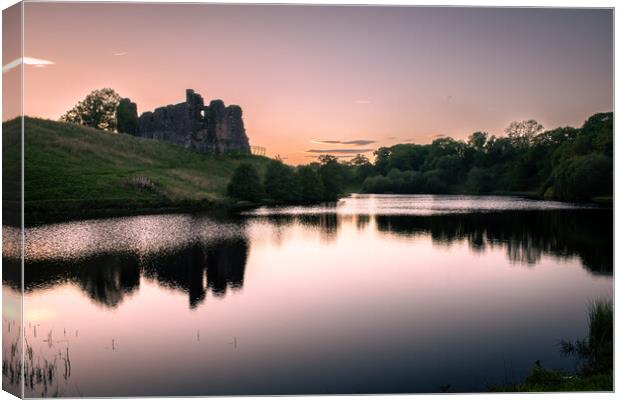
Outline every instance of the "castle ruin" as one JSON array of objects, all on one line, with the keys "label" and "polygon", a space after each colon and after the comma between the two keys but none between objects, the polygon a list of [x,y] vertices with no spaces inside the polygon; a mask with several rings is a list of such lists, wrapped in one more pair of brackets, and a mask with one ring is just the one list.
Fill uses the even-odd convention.
[{"label": "castle ruin", "polygon": [[[207,107],[201,95],[196,93],[191,89],[186,89],[186,102],[157,108],[152,112],[145,112],[141,114],[133,128],[122,130],[120,126],[118,130],[141,137],[167,141],[199,152],[219,154],[232,151],[249,154],[250,150],[249,140],[246,134],[242,118],[242,109],[236,105],[225,106],[223,100],[212,100]],[[131,103],[128,99],[124,99],[124,104],[135,111],[135,103]]]}]

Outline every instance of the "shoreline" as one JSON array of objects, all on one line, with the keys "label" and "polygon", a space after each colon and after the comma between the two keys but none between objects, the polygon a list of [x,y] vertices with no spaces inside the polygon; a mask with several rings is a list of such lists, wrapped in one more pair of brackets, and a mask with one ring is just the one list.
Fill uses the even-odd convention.
[{"label": "shoreline", "polygon": [[[215,201],[205,200],[192,200],[161,202],[142,202],[134,203],[126,201],[122,202],[102,201],[96,204],[80,201],[42,201],[25,203],[24,223],[26,227],[88,219],[110,218],[145,215],[195,213],[201,213],[210,214],[220,218],[230,217],[240,212],[266,206],[280,206],[291,205],[266,201],[259,203],[254,203],[246,201],[235,201],[231,199]],[[480,194],[452,193],[447,195],[522,197],[538,201],[550,201],[530,192],[500,192]],[[3,211],[10,226],[20,226],[20,221],[12,220],[9,216],[19,215],[18,204],[6,201]],[[587,203],[595,204],[604,208],[613,208],[613,198],[609,197],[594,198]],[[373,194],[349,192],[344,195],[340,199],[357,194]],[[294,204],[302,206],[310,204]]]}]

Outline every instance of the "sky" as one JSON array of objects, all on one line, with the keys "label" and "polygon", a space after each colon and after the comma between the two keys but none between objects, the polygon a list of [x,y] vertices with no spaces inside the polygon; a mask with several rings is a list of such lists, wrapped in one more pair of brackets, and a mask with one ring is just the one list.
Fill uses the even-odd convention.
[{"label": "sky", "polygon": [[[193,88],[207,100],[216,99],[242,106],[246,130],[251,144],[265,147],[269,156],[279,155],[291,164],[308,163],[321,154],[349,156],[362,152],[371,157],[373,149],[397,143],[429,143],[441,134],[463,140],[475,130],[500,135],[512,120],[535,119],[546,127],[579,126],[593,113],[613,110],[613,15],[611,9],[522,9],[350,6],[302,6],[90,3],[25,3],[24,30],[24,114],[54,120],[93,90],[108,86],[137,103],[139,113],[165,105],[183,102],[186,88]],[[5,78],[21,68],[3,71]]]}]

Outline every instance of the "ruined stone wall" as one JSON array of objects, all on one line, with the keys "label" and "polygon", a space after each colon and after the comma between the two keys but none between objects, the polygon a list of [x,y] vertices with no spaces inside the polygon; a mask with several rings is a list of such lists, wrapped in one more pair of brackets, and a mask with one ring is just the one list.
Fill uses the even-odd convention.
[{"label": "ruined stone wall", "polygon": [[151,112],[145,112],[138,119],[137,136],[167,141],[198,151],[208,153],[222,153],[230,151],[237,151],[246,154],[250,154],[250,144],[244,128],[241,107],[233,105],[226,107],[222,100],[212,100],[209,105],[205,107],[203,97],[188,88],[185,102],[158,108]]}]

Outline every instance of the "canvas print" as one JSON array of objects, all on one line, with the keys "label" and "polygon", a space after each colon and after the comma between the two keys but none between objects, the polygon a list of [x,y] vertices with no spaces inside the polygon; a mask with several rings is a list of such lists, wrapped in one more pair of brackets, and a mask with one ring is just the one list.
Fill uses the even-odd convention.
[{"label": "canvas print", "polygon": [[2,389],[19,397],[219,396],[613,391],[613,17],[612,8],[538,8],[146,3],[72,3],[20,2],[3,11],[2,228],[2,278],[3,298]]}]

